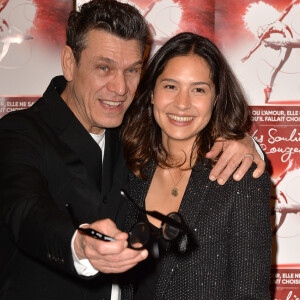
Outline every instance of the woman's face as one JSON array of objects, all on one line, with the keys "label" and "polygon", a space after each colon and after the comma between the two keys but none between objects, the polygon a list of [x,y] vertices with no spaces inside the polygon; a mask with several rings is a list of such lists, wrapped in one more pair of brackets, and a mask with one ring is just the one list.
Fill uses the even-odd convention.
[{"label": "woman's face", "polygon": [[215,100],[215,87],[210,77],[210,68],[204,59],[196,55],[190,55],[186,56],[180,56],[170,59],[163,72],[157,79],[152,97],[154,116],[162,131],[163,144],[167,143],[171,140],[185,141],[192,144],[195,140],[198,133],[207,125],[210,120]]}]

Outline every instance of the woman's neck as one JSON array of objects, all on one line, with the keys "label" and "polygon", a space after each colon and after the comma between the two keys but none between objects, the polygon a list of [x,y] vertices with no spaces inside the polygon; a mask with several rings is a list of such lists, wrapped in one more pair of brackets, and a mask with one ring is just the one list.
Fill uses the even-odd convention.
[{"label": "woman's neck", "polygon": [[168,158],[167,163],[171,165],[178,166],[182,166],[179,168],[184,168],[182,169],[189,168],[191,165],[191,155],[194,141],[180,140],[174,140],[169,138],[163,140],[163,145],[166,150],[168,154]]}]

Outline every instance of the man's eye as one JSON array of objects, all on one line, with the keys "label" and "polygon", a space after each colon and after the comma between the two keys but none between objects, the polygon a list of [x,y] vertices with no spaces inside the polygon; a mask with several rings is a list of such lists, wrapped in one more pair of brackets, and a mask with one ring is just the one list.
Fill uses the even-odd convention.
[{"label": "man's eye", "polygon": [[98,68],[102,71],[108,71],[108,67],[106,66],[101,66]]},{"label": "man's eye", "polygon": [[130,74],[134,74],[139,72],[139,69],[138,68],[134,68],[132,69],[128,69],[126,72]]}]

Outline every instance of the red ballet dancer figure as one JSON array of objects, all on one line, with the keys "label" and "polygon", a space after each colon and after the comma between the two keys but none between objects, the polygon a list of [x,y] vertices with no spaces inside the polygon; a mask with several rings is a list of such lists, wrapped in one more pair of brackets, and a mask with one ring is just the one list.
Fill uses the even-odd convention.
[{"label": "red ballet dancer figure", "polygon": [[[297,204],[289,203],[285,194],[281,191],[279,191],[279,195],[276,199],[280,205],[276,205],[273,211],[281,214],[276,226],[275,226],[273,231],[273,235],[275,235],[279,229],[283,224],[287,216],[287,214],[292,213],[296,214],[300,212],[300,204]],[[287,167],[284,172],[280,175],[274,184],[274,187],[277,188],[279,184],[280,183],[281,183],[287,174],[287,173],[291,171],[293,166],[293,159],[291,159]],[[279,200],[283,198],[283,201]]]},{"label": "red ballet dancer figure", "polygon": [[[0,62],[2,61],[7,54],[11,44],[20,44],[24,41],[33,39],[32,35],[25,34],[19,31],[18,29],[14,28],[17,33],[12,33],[12,31],[8,23],[5,19],[0,19],[0,43],[4,44],[3,45],[1,50],[0,48]],[[9,1],[10,0],[0,0],[0,13],[6,6]]]},{"label": "red ballet dancer figure", "polygon": [[[144,12],[143,16],[146,20],[147,15],[151,12],[155,4],[155,1],[151,1],[153,2],[146,8],[145,14]],[[152,24],[151,23],[149,24],[150,30],[151,31],[152,31],[153,36],[156,35],[156,32]]]},{"label": "red ballet dancer figure", "polygon": [[5,7],[9,1],[10,0],[0,0],[0,14],[1,12]]},{"label": "red ballet dancer figure", "polygon": [[[275,235],[283,224],[286,219],[287,215],[292,213],[295,214],[299,213],[300,211],[300,204],[293,204],[288,203],[281,205],[277,206],[274,208],[275,212],[280,213],[281,215],[277,225],[274,227],[273,231],[273,235]],[[281,196],[283,196],[285,197],[283,193],[281,191]],[[287,203],[286,197],[285,200]]]},{"label": "red ballet dancer figure", "polygon": [[[155,27],[154,21],[153,20],[152,22],[150,18],[147,18],[150,13],[151,13],[153,9],[158,3],[159,2],[163,3],[163,0],[152,0],[152,1],[146,8],[143,14],[143,16],[148,22],[149,29],[151,34],[152,41],[151,42],[151,48],[150,57],[156,52],[157,48],[161,47],[164,44],[170,39],[171,35],[172,34],[164,33],[164,36],[159,36],[159,35],[158,31],[162,32],[162,28]],[[164,9],[167,9],[173,7],[171,6],[169,7],[164,7]],[[172,2],[174,3],[177,2],[173,0]],[[179,25],[178,23],[178,27],[179,29]]]},{"label": "red ballet dancer figure", "polygon": [[[282,46],[279,46],[278,43],[265,43],[265,41],[271,37],[271,34],[278,33],[282,35],[284,39],[293,38],[293,34],[289,26],[281,22],[286,16],[289,12],[295,3],[300,0],[293,0],[289,6],[283,11],[281,15],[277,20],[273,22],[259,27],[257,33],[259,40],[255,47],[250,51],[248,55],[241,59],[242,62],[245,62],[263,43],[266,47],[270,47],[276,50],[280,50]],[[284,54],[284,58],[280,60],[280,62],[277,68],[275,68],[269,84],[264,90],[265,96],[265,102],[267,103],[269,99],[271,94],[274,81],[279,71],[290,55],[291,49],[287,48],[287,50]]]},{"label": "red ballet dancer figure", "polygon": [[[0,32],[3,32],[7,30],[8,28],[9,30],[9,26],[7,22],[5,21],[7,20],[1,19],[0,20]],[[1,12],[6,6],[9,0],[0,0],[0,14]]]}]

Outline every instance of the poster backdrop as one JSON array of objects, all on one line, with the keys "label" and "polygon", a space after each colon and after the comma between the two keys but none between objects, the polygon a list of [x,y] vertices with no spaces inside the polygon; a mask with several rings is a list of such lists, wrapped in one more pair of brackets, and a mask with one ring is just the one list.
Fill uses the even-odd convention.
[{"label": "poster backdrop", "polygon": [[28,107],[32,105],[44,91],[48,85],[52,77],[62,73],[60,63],[60,53],[61,47],[65,42],[65,28],[69,12],[73,7],[73,0],[67,0],[52,1],[44,0],[0,0],[0,117],[11,111]]},{"label": "poster backdrop", "polygon": [[[136,6],[148,21],[154,39],[151,55],[172,36],[183,31],[190,31],[206,36],[215,41],[226,57],[243,86],[252,111],[253,128],[251,134],[259,142],[266,154],[270,163],[269,169],[273,188],[270,203],[272,210],[273,244],[273,255],[271,281],[272,298],[277,300],[300,299],[300,130],[300,0],[267,0],[261,1],[241,0],[237,1],[225,0],[139,0],[124,1]],[[64,41],[64,31],[67,16],[73,5],[72,0],[56,0],[55,5],[49,0],[0,0],[0,117],[11,111],[31,106],[42,93],[54,75],[61,74],[60,61],[60,48]],[[76,6],[88,1],[78,0]]]},{"label": "poster backdrop", "polygon": [[229,1],[215,0],[215,7],[215,38],[243,86],[252,109],[253,130],[252,134],[265,151],[270,162],[270,174],[272,178],[273,189],[271,199],[273,234],[273,253],[271,286],[273,299],[300,299],[300,154],[300,11],[300,1],[283,0],[271,1]]}]

